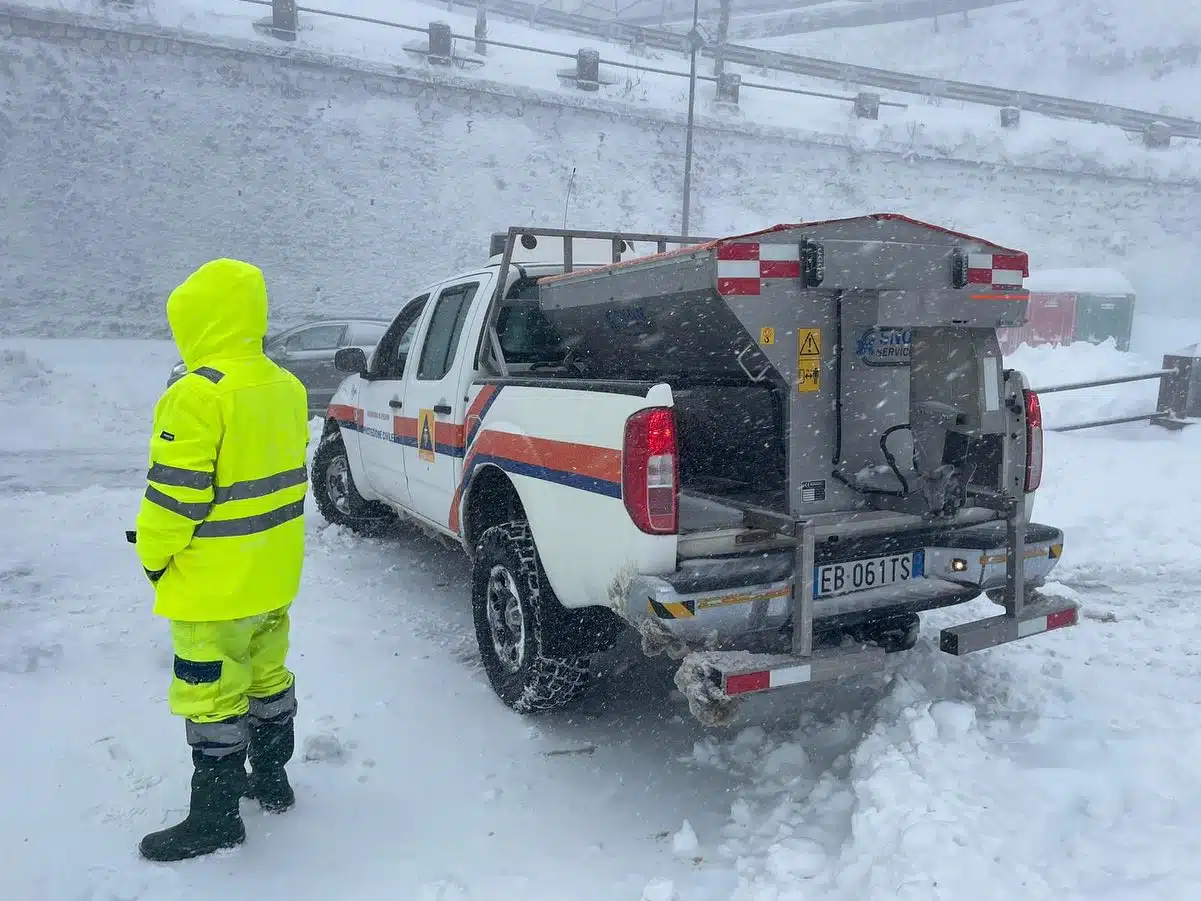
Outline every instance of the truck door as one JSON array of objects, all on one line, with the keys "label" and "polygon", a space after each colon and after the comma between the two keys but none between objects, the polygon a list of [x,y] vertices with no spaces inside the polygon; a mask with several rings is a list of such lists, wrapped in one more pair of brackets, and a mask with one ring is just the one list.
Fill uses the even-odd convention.
[{"label": "truck door", "polygon": [[411,506],[405,470],[405,457],[403,445],[403,417],[407,403],[405,374],[413,341],[430,296],[424,294],[409,301],[397,316],[375,349],[360,394],[363,416],[360,444],[364,481],[371,491],[379,497],[405,507]]},{"label": "truck door", "polygon": [[477,300],[486,297],[492,278],[484,273],[448,282],[439,289],[421,336],[421,351],[414,365],[410,365],[405,403],[413,442],[405,441],[406,470],[413,511],[431,523],[449,529],[450,509],[464,452],[465,392],[471,366],[467,324]]}]

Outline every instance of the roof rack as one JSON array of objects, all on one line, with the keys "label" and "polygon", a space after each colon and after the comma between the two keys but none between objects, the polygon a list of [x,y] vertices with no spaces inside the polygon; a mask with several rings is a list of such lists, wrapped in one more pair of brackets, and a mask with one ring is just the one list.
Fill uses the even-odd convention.
[{"label": "roof rack", "polygon": [[656,253],[666,253],[670,244],[680,248],[709,243],[717,239],[706,237],[649,233],[564,229],[512,226],[504,233],[494,233],[491,237],[490,256],[501,254],[499,276],[475,358],[477,370],[488,356],[500,375],[507,375],[508,371],[495,330],[495,326],[506,291],[508,270],[513,263],[515,245],[519,239],[525,249],[533,249],[540,237],[562,239],[562,263],[564,273],[574,272],[574,244],[576,240],[609,241],[611,245],[611,263],[621,263],[623,253],[634,250],[633,242],[642,242],[656,245]]}]

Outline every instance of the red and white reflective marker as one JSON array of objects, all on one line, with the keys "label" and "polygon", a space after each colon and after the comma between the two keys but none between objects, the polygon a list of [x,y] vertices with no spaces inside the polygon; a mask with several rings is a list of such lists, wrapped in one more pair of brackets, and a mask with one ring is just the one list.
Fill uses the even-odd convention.
[{"label": "red and white reflective marker", "polygon": [[758,296],[761,292],[763,279],[799,279],[801,275],[800,244],[763,244],[755,242],[722,242],[716,249],[718,290],[722,296]]},{"label": "red and white reflective marker", "polygon": [[1078,613],[1077,608],[1073,607],[1044,616],[1036,617],[1032,619],[1019,621],[1018,626],[1018,637],[1022,638],[1065,627],[1076,625],[1078,620]]},{"label": "red and white reflective marker", "polygon": [[802,683],[809,682],[812,676],[812,666],[807,664],[782,667],[777,669],[729,675],[725,677],[725,691],[727,695],[732,695],[756,692]]},{"label": "red and white reflective marker", "polygon": [[998,288],[1021,288],[1029,269],[1027,254],[1003,254],[969,253],[967,257],[967,284],[972,285],[986,285]]}]

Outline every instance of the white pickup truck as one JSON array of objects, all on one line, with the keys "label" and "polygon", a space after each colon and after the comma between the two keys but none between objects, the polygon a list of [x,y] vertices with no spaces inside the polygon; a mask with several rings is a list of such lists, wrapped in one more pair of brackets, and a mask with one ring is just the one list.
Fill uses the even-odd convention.
[{"label": "white pickup truck", "polygon": [[906,217],[881,214],[716,239],[520,228],[494,236],[488,265],[431,285],[406,302],[369,359],[356,347],[340,350],[335,364],[349,376],[333,398],[311,472],[316,501],[328,521],[369,533],[405,516],[460,542],[472,561],[472,601],[480,654],[493,688],[507,705],[526,713],[572,702],[588,684],[590,659],[631,626],[641,634],[643,650],[683,660],[676,679],[697,717],[725,722],[742,694],[882,669],[885,654],[914,646],[921,612],[963,603],[987,592],[1006,612],[941,632],[941,649],[959,655],[1076,623],[1076,605],[1036,593],[1062,553],[1062,531],[1028,521],[1042,469],[1041,408],[1021,373],[1004,369],[995,330],[1025,321],[1027,255]]}]

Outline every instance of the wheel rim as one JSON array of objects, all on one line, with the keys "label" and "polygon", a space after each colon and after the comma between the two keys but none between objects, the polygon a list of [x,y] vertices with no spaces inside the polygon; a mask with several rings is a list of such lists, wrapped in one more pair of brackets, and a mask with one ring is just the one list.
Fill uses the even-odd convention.
[{"label": "wheel rim", "polygon": [[351,510],[350,479],[348,463],[345,456],[338,456],[331,461],[326,470],[325,484],[327,497],[336,510],[343,515],[349,515]]},{"label": "wheel rim", "polygon": [[515,673],[521,668],[524,658],[526,635],[524,610],[519,594],[516,581],[508,568],[502,565],[497,565],[491,568],[487,591],[486,606],[487,620],[494,650],[503,668],[510,673]]}]

